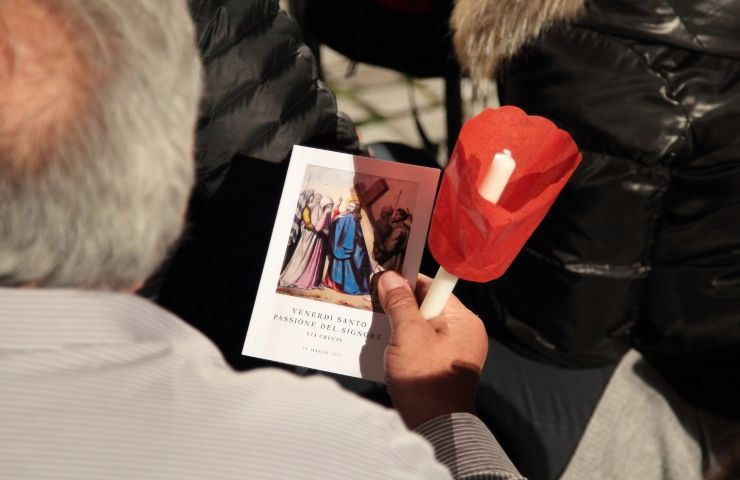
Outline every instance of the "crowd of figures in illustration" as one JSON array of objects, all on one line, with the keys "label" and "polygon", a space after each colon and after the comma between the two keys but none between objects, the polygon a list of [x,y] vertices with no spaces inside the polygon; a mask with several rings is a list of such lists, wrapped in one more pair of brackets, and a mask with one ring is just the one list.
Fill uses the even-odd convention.
[{"label": "crowd of figures in illustration", "polygon": [[390,205],[382,206],[378,220],[369,215],[372,232],[369,239],[372,246],[369,250],[362,224],[364,205],[354,196],[345,201],[340,195],[336,202],[329,196],[309,188],[301,192],[291,228],[279,285],[286,288],[319,289],[329,288],[341,293],[352,295],[365,295],[370,293],[371,276],[379,271],[390,270],[401,271],[409,236],[412,216],[408,209]]}]

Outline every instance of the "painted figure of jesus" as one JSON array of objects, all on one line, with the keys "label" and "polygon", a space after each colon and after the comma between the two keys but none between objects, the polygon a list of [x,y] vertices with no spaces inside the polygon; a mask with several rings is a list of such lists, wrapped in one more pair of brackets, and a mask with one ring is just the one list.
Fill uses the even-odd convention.
[{"label": "painted figure of jesus", "polygon": [[359,201],[351,201],[344,212],[332,222],[329,233],[330,251],[328,268],[323,284],[328,287],[340,292],[353,295],[362,295],[370,293],[370,281],[371,265],[361,225],[361,210]]}]

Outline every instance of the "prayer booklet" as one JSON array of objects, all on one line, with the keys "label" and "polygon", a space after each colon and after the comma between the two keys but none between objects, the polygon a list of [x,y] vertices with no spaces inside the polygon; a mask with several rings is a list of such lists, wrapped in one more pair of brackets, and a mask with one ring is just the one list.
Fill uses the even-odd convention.
[{"label": "prayer booklet", "polygon": [[243,350],[244,355],[383,382],[383,354],[390,337],[390,324],[378,302],[374,289],[374,277],[385,270],[397,270],[414,286],[424,248],[440,170],[297,146],[293,150],[262,275]]}]

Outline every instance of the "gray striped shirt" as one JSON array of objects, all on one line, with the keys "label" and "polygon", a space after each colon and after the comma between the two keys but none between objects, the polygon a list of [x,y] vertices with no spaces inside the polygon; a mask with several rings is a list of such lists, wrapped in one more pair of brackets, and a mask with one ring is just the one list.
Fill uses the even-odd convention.
[{"label": "gray striped shirt", "polygon": [[272,368],[238,374],[229,368],[214,345],[184,322],[144,300],[128,294],[30,289],[0,289],[0,479],[107,479],[120,478],[167,479],[201,478],[277,479],[420,478],[481,478],[510,479],[521,478],[484,425],[473,415],[457,414],[432,420],[419,428],[421,435],[406,430],[397,414],[354,396],[324,377],[300,378]]}]

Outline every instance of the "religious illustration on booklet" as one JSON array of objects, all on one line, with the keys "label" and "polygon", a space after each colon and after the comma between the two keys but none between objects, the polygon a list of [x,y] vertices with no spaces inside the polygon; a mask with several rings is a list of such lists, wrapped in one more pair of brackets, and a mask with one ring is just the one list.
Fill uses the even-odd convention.
[{"label": "religious illustration on booklet", "polygon": [[378,381],[382,381],[382,355],[390,333],[389,322],[372,294],[373,277],[386,270],[396,270],[414,285],[424,247],[439,174],[439,170],[296,146],[293,152],[243,352],[247,355]]},{"label": "religious illustration on booklet", "polygon": [[310,165],[306,169],[294,215],[277,288],[278,293],[302,297],[369,310],[373,309],[370,294],[371,275],[387,269],[402,272],[405,256],[414,215],[412,209],[416,202],[417,183],[332,168]]}]

